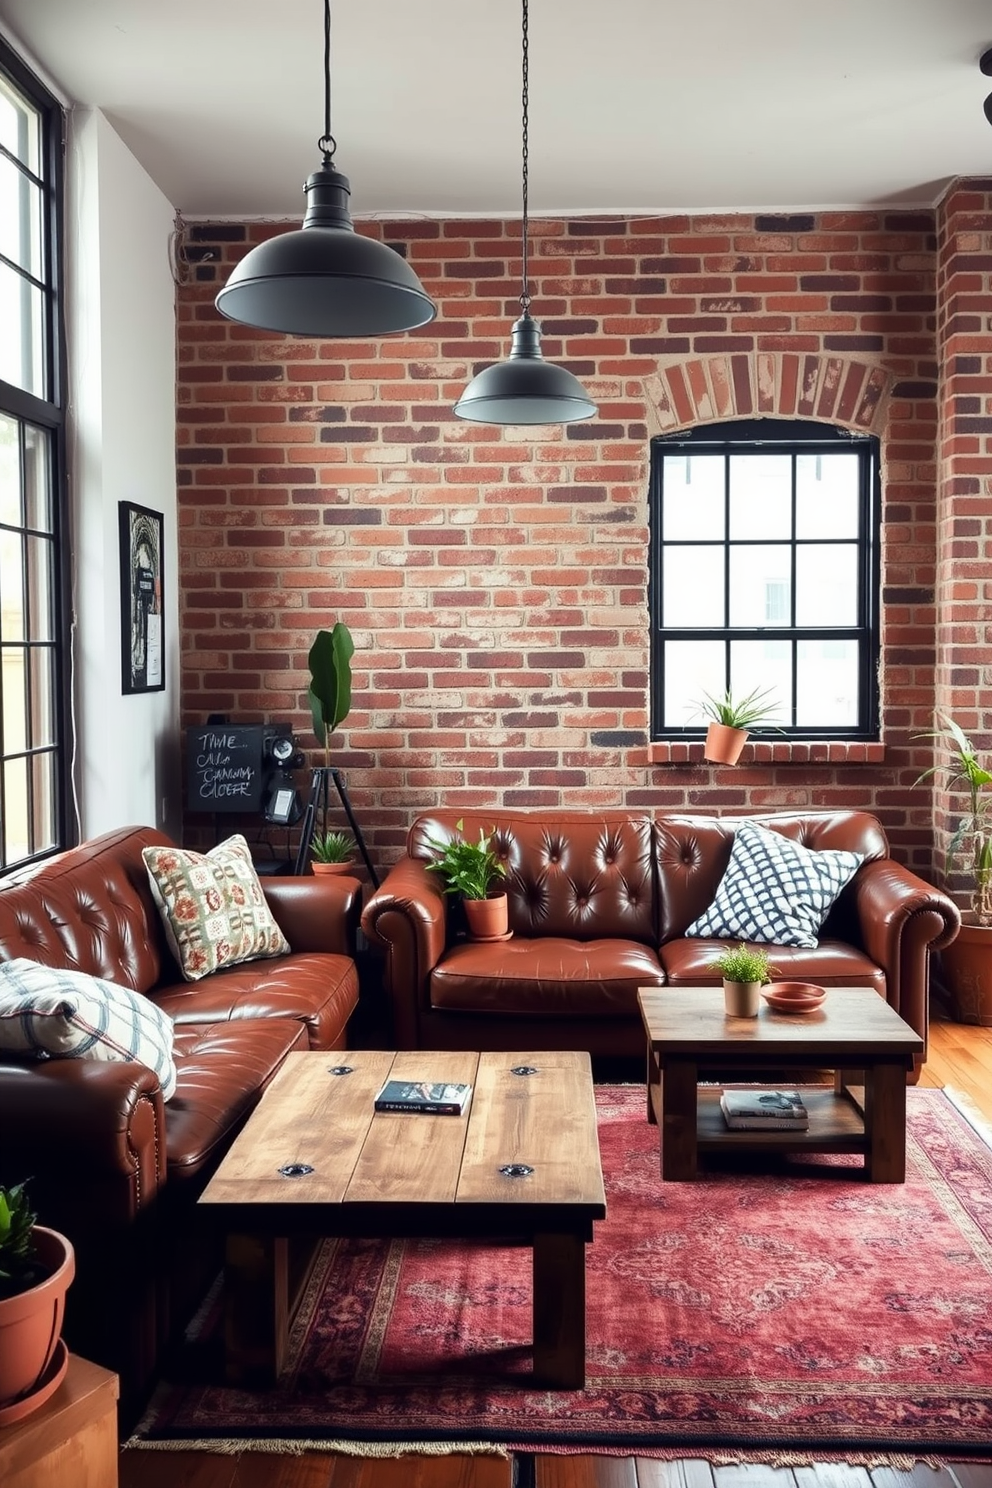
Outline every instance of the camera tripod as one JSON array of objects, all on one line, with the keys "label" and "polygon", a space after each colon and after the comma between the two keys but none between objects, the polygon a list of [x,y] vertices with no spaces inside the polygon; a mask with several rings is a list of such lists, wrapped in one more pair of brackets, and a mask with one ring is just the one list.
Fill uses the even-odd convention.
[{"label": "camera tripod", "polygon": [[332,783],[348,820],[349,826],[357,843],[374,888],[379,888],[379,879],[370,857],[362,834],[354,815],[344,782],[338,769],[330,767],[317,767],[312,770],[309,794],[303,818],[300,841],[293,873],[300,877],[305,871],[319,812],[325,814],[331,803],[330,791]]}]

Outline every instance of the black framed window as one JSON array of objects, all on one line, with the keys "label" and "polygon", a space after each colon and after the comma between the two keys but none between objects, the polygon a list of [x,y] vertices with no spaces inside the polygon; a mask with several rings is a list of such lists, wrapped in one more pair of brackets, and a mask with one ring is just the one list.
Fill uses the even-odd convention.
[{"label": "black framed window", "polygon": [[68,641],[69,589],[64,420],[64,340],[61,314],[63,113],[57,101],[5,43],[0,40],[0,872],[67,845],[69,747]]},{"label": "black framed window", "polygon": [[743,697],[756,689],[769,690],[776,705],[775,725],[787,736],[799,738],[869,738],[877,736],[878,595],[879,591],[879,441],[829,425],[805,421],[763,419],[710,425],[651,441],[650,575],[652,738],[673,738],[706,728],[699,706],[704,695]]}]

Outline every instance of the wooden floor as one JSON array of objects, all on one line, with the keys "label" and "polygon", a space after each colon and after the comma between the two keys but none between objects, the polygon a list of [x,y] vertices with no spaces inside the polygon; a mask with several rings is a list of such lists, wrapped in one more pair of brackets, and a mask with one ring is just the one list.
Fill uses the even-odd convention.
[{"label": "wooden floor", "polygon": [[[248,1452],[235,1457],[190,1452],[131,1450],[120,1454],[120,1488],[992,1488],[992,1466],[956,1464],[936,1470],[918,1464],[908,1472],[887,1468],[868,1469],[825,1462],[810,1467],[716,1466],[698,1458],[669,1462],[646,1458],[620,1458],[589,1455],[524,1457],[514,1462],[502,1458],[460,1456],[388,1459],[352,1458],[316,1453],[293,1457]],[[929,1058],[920,1083],[930,1086],[949,1086],[970,1098],[992,1125],[992,1030],[950,1023],[934,1018],[931,1027]]]}]

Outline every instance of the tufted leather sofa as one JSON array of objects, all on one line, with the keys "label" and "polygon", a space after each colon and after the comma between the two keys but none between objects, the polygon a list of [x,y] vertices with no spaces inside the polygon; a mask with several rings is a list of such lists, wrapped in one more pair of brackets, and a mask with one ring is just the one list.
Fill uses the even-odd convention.
[{"label": "tufted leather sofa", "polygon": [[[728,863],[738,818],[683,814],[631,815],[622,811],[440,811],[419,817],[409,831],[405,854],[366,903],[361,922],[367,937],[385,950],[384,978],[399,1048],[541,1049],[578,1048],[603,1056],[643,1055],[644,1043],[636,998],[638,986],[720,985],[708,963],[726,941],[686,939],[684,931],[712,901]],[[867,858],[831,910],[816,949],[775,947],[772,958],[779,978],[875,988],[926,1040],[929,951],[950,943],[961,921],[955,903],[892,859],[882,827],[874,817],[856,810],[749,818],[814,850],[843,849],[861,852]],[[450,839],[460,818],[469,841],[494,829],[496,848],[506,868],[512,938],[500,944],[466,940],[453,903],[427,865],[435,855],[428,842]]]},{"label": "tufted leather sofa", "polygon": [[168,845],[170,840],[152,829],[128,828],[108,833],[53,859],[25,881],[0,888],[0,959],[23,957],[112,979],[154,999],[175,1021],[176,1094],[164,1105],[156,1077],[142,1065],[68,1059],[29,1064],[0,1055],[0,1183],[30,1178],[30,1192],[41,1221],[67,1234],[77,1249],[77,1272],[67,1300],[65,1335],[70,1347],[121,1374],[122,1419],[146,1388],[172,1331],[187,1321],[217,1260],[217,1247],[194,1206],[198,1193],[290,1050],[346,1048],[348,1018],[356,1005],[359,986],[352,956],[362,889],[356,880],[338,877],[263,878],[265,896],[293,950],[286,956],[240,964],[193,983],[184,982],[168,948],[140,854],[145,845]]}]

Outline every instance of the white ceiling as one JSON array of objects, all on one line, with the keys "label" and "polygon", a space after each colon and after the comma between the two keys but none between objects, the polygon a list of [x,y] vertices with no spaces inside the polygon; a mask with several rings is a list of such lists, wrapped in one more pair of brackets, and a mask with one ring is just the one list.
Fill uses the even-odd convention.
[{"label": "white ceiling", "polygon": [[[992,175],[992,133],[981,108],[992,81],[979,73],[978,58],[992,42],[992,7],[984,0],[530,0],[530,207],[532,214],[818,209],[935,202],[953,177]],[[70,100],[100,107],[174,206],[188,217],[300,217],[303,179],[320,162],[315,143],[323,128],[323,0],[0,0],[2,29],[23,44]],[[336,165],[351,178],[354,214],[513,215],[520,209],[520,6],[517,0],[333,0],[332,67]]]}]

